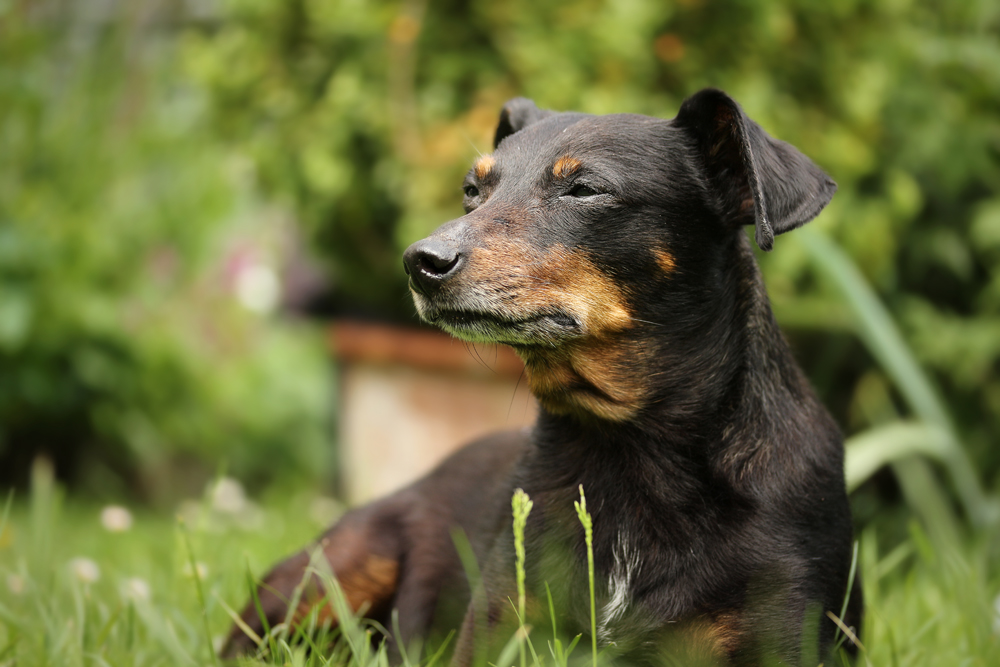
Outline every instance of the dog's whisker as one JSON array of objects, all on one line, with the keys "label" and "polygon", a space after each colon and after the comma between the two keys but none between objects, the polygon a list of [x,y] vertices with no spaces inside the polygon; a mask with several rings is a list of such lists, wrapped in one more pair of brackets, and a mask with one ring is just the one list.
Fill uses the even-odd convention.
[{"label": "dog's whisker", "polygon": [[514,403],[519,385],[525,374],[525,367],[522,367],[512,392],[510,402],[508,408],[506,419],[509,422],[513,404]]},{"label": "dog's whisker", "polygon": [[462,130],[461,132],[462,136],[468,143],[477,154],[479,157],[483,157],[484,153],[481,152],[468,132]]},{"label": "dog's whisker", "polygon": [[463,341],[465,347],[471,356],[476,360],[479,365],[495,373],[495,370],[488,365],[482,358],[474,342]]}]

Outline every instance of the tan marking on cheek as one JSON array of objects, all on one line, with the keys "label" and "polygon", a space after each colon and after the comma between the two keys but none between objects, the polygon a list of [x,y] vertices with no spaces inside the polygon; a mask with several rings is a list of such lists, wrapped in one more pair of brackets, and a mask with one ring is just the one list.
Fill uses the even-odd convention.
[{"label": "tan marking on cheek", "polygon": [[562,396],[576,379],[569,364],[565,363],[565,359],[559,359],[557,354],[542,355],[534,354],[525,357],[525,375],[530,388],[537,398],[551,403],[555,406],[559,404]]},{"label": "tan marking on cheek", "polygon": [[505,314],[510,317],[535,314],[539,311],[561,310],[580,320],[586,336],[597,337],[631,328],[632,320],[624,292],[616,282],[599,270],[584,253],[556,245],[542,251],[527,243],[509,239],[493,238],[485,246],[473,249],[469,256],[469,262],[462,275],[462,280],[471,286],[480,285],[506,296]]},{"label": "tan marking on cheek", "polygon": [[567,155],[559,158],[554,164],[552,172],[555,177],[561,179],[566,177],[577,171],[581,166],[581,162],[577,159]]},{"label": "tan marking on cheek", "polygon": [[670,274],[674,272],[676,265],[674,257],[669,251],[664,248],[653,248],[652,253],[657,264],[662,271],[666,274]]},{"label": "tan marking on cheek", "polygon": [[495,158],[491,155],[483,155],[474,163],[474,172],[476,177],[481,180],[485,179],[495,165]]},{"label": "tan marking on cheek", "polygon": [[600,271],[584,253],[568,249],[560,245],[550,247],[535,272],[537,279],[547,285],[552,306],[557,307],[580,319],[588,336],[601,336],[631,327],[631,318],[623,291],[613,279]]},{"label": "tan marking on cheek", "polygon": [[547,352],[523,352],[527,382],[537,399],[548,411],[558,414],[586,412],[611,421],[626,421],[634,417],[644,404],[648,390],[648,380],[643,374],[642,352],[636,344],[613,339],[587,340],[567,345],[563,350]]},{"label": "tan marking on cheek", "polygon": [[643,372],[642,351],[637,344],[629,342],[620,334],[632,328],[632,319],[623,290],[614,280],[599,270],[584,253],[556,245],[541,251],[531,245],[508,239],[492,239],[487,246],[473,250],[464,276],[469,283],[487,286],[504,301],[495,311],[513,319],[557,310],[574,317],[581,323],[584,337],[556,348],[521,352],[526,364],[526,378],[532,391],[546,409],[558,414],[586,412],[614,421],[624,421],[633,417],[643,405],[649,383]]},{"label": "tan marking on cheek", "polygon": [[613,413],[619,419],[630,417],[641,407],[646,394],[647,380],[641,373],[644,366],[641,350],[635,349],[637,346],[624,342],[616,344],[611,341],[600,341],[596,343],[583,345],[571,355],[571,363],[575,371],[584,379],[610,398],[616,407]]}]

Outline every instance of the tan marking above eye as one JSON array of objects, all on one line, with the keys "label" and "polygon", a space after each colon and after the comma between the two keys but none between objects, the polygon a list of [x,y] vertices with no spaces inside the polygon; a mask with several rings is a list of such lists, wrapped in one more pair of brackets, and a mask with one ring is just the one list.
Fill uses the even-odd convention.
[{"label": "tan marking above eye", "polygon": [[666,248],[655,248],[651,251],[657,264],[664,273],[668,274],[673,273],[676,268],[676,263],[673,255]]},{"label": "tan marking above eye", "polygon": [[492,155],[483,155],[475,163],[473,169],[476,177],[481,180],[485,179],[495,165],[496,161]]},{"label": "tan marking above eye", "polygon": [[555,177],[561,179],[566,177],[579,170],[582,164],[579,160],[573,157],[567,155],[559,158],[554,164],[552,172]]}]

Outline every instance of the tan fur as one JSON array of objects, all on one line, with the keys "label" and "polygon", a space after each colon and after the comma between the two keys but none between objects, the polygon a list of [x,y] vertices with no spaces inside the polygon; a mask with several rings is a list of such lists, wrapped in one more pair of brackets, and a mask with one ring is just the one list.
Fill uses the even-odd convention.
[{"label": "tan fur", "polygon": [[664,273],[668,274],[673,273],[676,267],[675,260],[672,254],[665,248],[653,248],[652,253],[658,265]]},{"label": "tan fur", "polygon": [[[599,339],[568,344],[564,350],[542,353],[535,350],[520,353],[525,362],[526,377],[535,396],[549,411],[559,415],[584,411],[611,421],[627,421],[642,407],[646,389],[646,380],[633,372],[630,360],[629,346],[618,341]],[[606,398],[578,387],[587,383],[604,394]]]},{"label": "tan fur", "polygon": [[495,165],[495,158],[491,155],[482,155],[475,163],[473,169],[476,177],[480,180],[484,180],[493,168]]},{"label": "tan fur", "polygon": [[718,664],[726,659],[738,647],[743,637],[742,618],[734,612],[725,612],[711,617],[701,617],[684,623],[678,628],[683,638],[682,646],[687,650],[685,657],[695,664]]},{"label": "tan fur", "polygon": [[[347,604],[354,613],[363,608],[377,608],[389,601],[395,593],[399,574],[399,564],[396,560],[373,553],[369,534],[346,526],[332,540],[330,536],[323,537],[319,544],[340,586]],[[324,590],[318,579],[314,579],[303,592],[302,599],[296,611],[294,623],[300,623],[328,592]],[[339,616],[328,599],[318,611],[318,622],[330,621],[334,625],[339,622]]]},{"label": "tan fur", "polygon": [[554,164],[552,172],[555,177],[561,179],[566,177],[578,170],[581,166],[581,162],[577,159],[567,155],[559,158]]},{"label": "tan fur", "polygon": [[541,251],[526,243],[504,239],[494,239],[484,248],[478,248],[471,255],[471,261],[463,277],[470,284],[488,284],[494,292],[509,294],[504,314],[513,317],[532,314],[540,310],[559,308],[579,318],[589,336],[600,336],[629,328],[632,320],[622,291],[615,282],[600,272],[583,252],[570,250],[559,244]]},{"label": "tan fur", "polygon": [[[399,572],[399,563],[395,560],[372,554],[365,554],[365,560],[353,567],[335,573],[344,595],[345,600],[352,611],[357,612],[363,608],[371,609],[376,608],[387,602],[395,594]],[[318,619],[321,623],[328,620],[335,624],[340,620],[331,603],[327,603],[318,611]],[[309,613],[316,603],[315,599],[301,601],[296,620],[299,621]]]},{"label": "tan fur", "polygon": [[742,619],[736,612],[726,612],[716,616],[714,620],[707,628],[707,638],[711,645],[715,646],[718,653],[723,655],[737,649],[744,633]]},{"label": "tan fur", "polygon": [[[557,310],[570,314],[582,323],[584,336],[556,348],[536,348],[518,351],[526,363],[526,376],[531,389],[545,407],[554,413],[588,412],[607,419],[622,421],[629,419],[641,408],[647,381],[634,372],[634,350],[623,342],[622,333],[632,328],[632,320],[625,295],[615,281],[600,271],[584,253],[556,245],[542,251],[529,244],[507,239],[493,239],[488,246],[474,251],[464,277],[471,284],[489,284],[491,291],[505,296],[496,313],[512,319],[529,317],[536,313]],[[608,398],[580,388],[587,384],[591,385]]]}]

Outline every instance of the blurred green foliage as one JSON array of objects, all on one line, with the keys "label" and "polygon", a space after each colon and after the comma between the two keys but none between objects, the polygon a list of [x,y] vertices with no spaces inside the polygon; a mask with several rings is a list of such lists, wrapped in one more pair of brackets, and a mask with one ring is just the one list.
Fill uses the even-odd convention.
[{"label": "blurred green foliage", "polygon": [[[1000,15],[1000,4],[987,0],[839,0],[821,3],[809,0],[715,3],[699,0],[453,2],[413,0],[373,3],[320,0],[230,0],[217,30],[189,32],[184,45],[188,70],[212,92],[218,128],[254,156],[265,176],[263,186],[293,202],[329,259],[341,289],[404,314],[410,306],[399,294],[398,255],[405,245],[458,214],[460,176],[478,152],[488,152],[497,112],[507,97],[526,95],[548,108],[673,116],[684,97],[706,85],[726,89],[771,133],[798,146],[833,175],[841,187],[830,208],[815,223],[849,252],[894,314],[917,358],[931,370],[988,485],[995,488],[1000,451],[992,445],[1000,435]],[[849,432],[885,423],[909,411],[890,379],[854,335],[854,324],[834,286],[823,280],[793,234],[779,240],[775,252],[761,259],[777,312],[811,377]]]},{"label": "blurred green foliage", "polygon": [[248,174],[252,167],[215,141],[204,123],[204,99],[175,66],[175,42],[126,21],[90,21],[71,15],[52,21],[30,3],[0,6],[0,482],[21,482],[32,458],[42,452],[54,458],[62,476],[101,494],[168,500],[196,490],[222,465],[247,480],[264,481],[290,472],[316,477],[328,471],[330,394],[328,362],[316,334],[246,309],[233,294],[234,266],[251,250],[265,260],[273,244],[273,214],[258,201]]},{"label": "blurred green foliage", "polygon": [[[60,33],[59,22],[31,20],[28,1],[0,8],[0,372],[0,415],[6,445],[47,439],[118,448],[134,462],[166,450],[227,459],[241,473],[318,458],[327,396],[320,352],[291,327],[243,311],[214,280],[227,238],[272,233],[274,209],[292,211],[328,264],[338,297],[374,305],[389,318],[413,320],[398,260],[403,247],[459,213],[461,178],[475,155],[488,152],[499,107],[511,96],[526,95],[548,108],[673,116],[685,96],[709,84],[727,90],[768,132],[801,148],[836,179],[841,190],[814,224],[850,254],[895,318],[917,359],[929,369],[988,488],[996,489],[1000,459],[1000,279],[1000,6],[993,0],[740,0],[723,4],[703,0],[509,1],[220,0],[214,3],[161,1],[120,7],[205,7],[202,13],[162,13],[154,31],[127,27],[142,11],[120,12],[125,29],[106,25],[84,46]],[[793,233],[761,260],[776,311],[814,383],[849,433],[914,414],[888,373],[860,342],[851,312]]]}]

